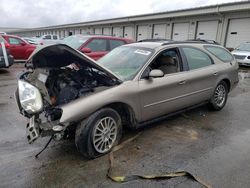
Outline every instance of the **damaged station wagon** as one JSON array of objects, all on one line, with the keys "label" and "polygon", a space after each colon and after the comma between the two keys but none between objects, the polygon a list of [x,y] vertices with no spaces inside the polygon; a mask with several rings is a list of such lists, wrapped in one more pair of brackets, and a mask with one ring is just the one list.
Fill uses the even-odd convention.
[{"label": "damaged station wagon", "polygon": [[16,93],[16,98],[20,113],[29,119],[27,126],[27,137],[30,144],[41,136],[52,136],[57,139],[64,139],[71,131],[75,131],[75,144],[80,153],[88,158],[95,158],[110,152],[119,141],[124,127],[135,128],[169,116],[208,102],[209,107],[215,110],[221,110],[226,103],[228,94],[238,83],[238,65],[233,56],[224,47],[204,42],[142,42],[125,45],[117,48],[96,62],[80,52],[64,44],[59,44],[48,46],[34,52],[26,64],[27,71],[20,76]]}]

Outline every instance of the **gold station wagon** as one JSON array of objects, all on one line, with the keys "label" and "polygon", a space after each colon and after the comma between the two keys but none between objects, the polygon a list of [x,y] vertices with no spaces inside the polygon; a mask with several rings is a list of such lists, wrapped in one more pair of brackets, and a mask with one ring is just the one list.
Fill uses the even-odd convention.
[{"label": "gold station wagon", "polygon": [[56,139],[63,139],[73,130],[75,134],[75,140],[76,146],[80,153],[88,158],[94,158],[108,153],[119,141],[122,135],[122,129],[126,127],[135,128],[205,103],[213,110],[220,110],[225,106],[228,94],[238,83],[238,65],[232,55],[222,46],[205,42],[188,41],[190,42],[143,42],[130,44],[118,47],[96,62],[80,52],[64,44],[48,46],[34,52],[26,64],[27,71],[20,76],[16,96],[17,103],[21,113],[30,120],[27,126],[27,139],[31,143],[41,136],[52,136]]}]

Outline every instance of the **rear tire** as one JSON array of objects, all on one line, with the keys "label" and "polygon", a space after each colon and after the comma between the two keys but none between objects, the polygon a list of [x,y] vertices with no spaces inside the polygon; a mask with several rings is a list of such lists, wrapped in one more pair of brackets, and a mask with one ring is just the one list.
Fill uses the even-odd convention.
[{"label": "rear tire", "polygon": [[87,158],[91,159],[99,157],[111,151],[114,146],[117,145],[122,135],[122,126],[121,119],[118,113],[114,110],[110,108],[104,108],[94,113],[87,119],[79,123],[76,130],[75,141],[76,146],[78,150],[81,154]]},{"label": "rear tire", "polygon": [[209,107],[211,110],[218,111],[222,109],[225,105],[227,101],[228,93],[228,88],[227,84],[223,81],[221,81],[216,87],[212,98],[210,99],[209,103]]}]

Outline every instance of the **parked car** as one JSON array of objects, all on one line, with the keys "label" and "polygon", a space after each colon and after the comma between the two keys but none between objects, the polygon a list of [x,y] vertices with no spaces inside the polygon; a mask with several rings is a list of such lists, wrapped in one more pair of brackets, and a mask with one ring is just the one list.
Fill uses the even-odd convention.
[{"label": "parked car", "polygon": [[23,37],[22,39],[28,42],[29,44],[38,45],[37,41],[35,41],[37,40],[33,38]]},{"label": "parked car", "polygon": [[43,45],[47,45],[61,43],[60,37],[58,35],[52,34],[45,34],[47,35],[43,35],[39,37],[32,39],[34,40],[38,43],[36,44]]},{"label": "parked car", "polygon": [[132,43],[133,41],[129,39],[108,36],[88,35],[75,35],[64,38],[64,39],[62,43],[66,44],[72,47],[73,48],[78,50],[92,58],[92,59],[97,60],[104,56],[105,55],[110,51],[117,47],[125,44]]},{"label": "parked car", "polygon": [[234,56],[236,60],[239,64],[239,65],[250,66],[250,42],[245,42],[247,43],[244,43],[240,45],[231,52]]},{"label": "parked car", "polygon": [[7,68],[11,66],[14,62],[14,60],[13,56],[10,55],[9,50],[6,49],[5,46],[6,41],[0,36],[0,68]]},{"label": "parked car", "polygon": [[6,49],[8,49],[10,53],[14,58],[15,60],[24,61],[28,59],[30,55],[36,48],[36,46],[30,44],[21,38],[17,36],[11,35],[2,35],[2,36],[5,40],[6,41],[5,45]]},{"label": "parked car", "polygon": [[40,136],[52,135],[57,139],[66,137],[69,129],[75,129],[75,140],[76,146],[80,153],[89,158],[94,158],[108,153],[118,142],[122,135],[123,127],[135,128],[160,119],[194,107],[201,104],[207,103],[212,110],[220,110],[226,105],[228,93],[238,84],[238,64],[230,53],[221,46],[208,43],[192,43],[188,42],[178,43],[171,43],[139,42],[117,47],[97,62],[76,50],[64,44],[60,44],[46,47],[34,53],[27,63],[27,67],[33,67],[33,71],[28,71],[22,74],[18,81],[18,88],[15,96],[20,112],[30,120],[27,126],[27,137],[30,144]]}]

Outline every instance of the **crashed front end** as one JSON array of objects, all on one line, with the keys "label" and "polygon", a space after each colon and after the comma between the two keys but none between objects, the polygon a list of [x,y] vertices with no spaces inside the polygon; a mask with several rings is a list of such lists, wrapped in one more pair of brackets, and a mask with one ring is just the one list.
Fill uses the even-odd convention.
[{"label": "crashed front end", "polygon": [[17,105],[21,114],[29,119],[26,128],[28,142],[32,143],[41,136],[46,136],[53,135],[55,139],[59,139],[67,137],[70,128],[76,124],[78,120],[67,122],[61,122],[60,119],[63,113],[62,107],[67,104],[76,100],[105,90],[120,83],[119,79],[115,77],[112,73],[96,64],[93,60],[66,45],[60,44],[45,47],[33,53],[26,64],[27,71],[25,72],[19,77],[17,90],[15,94]]}]

